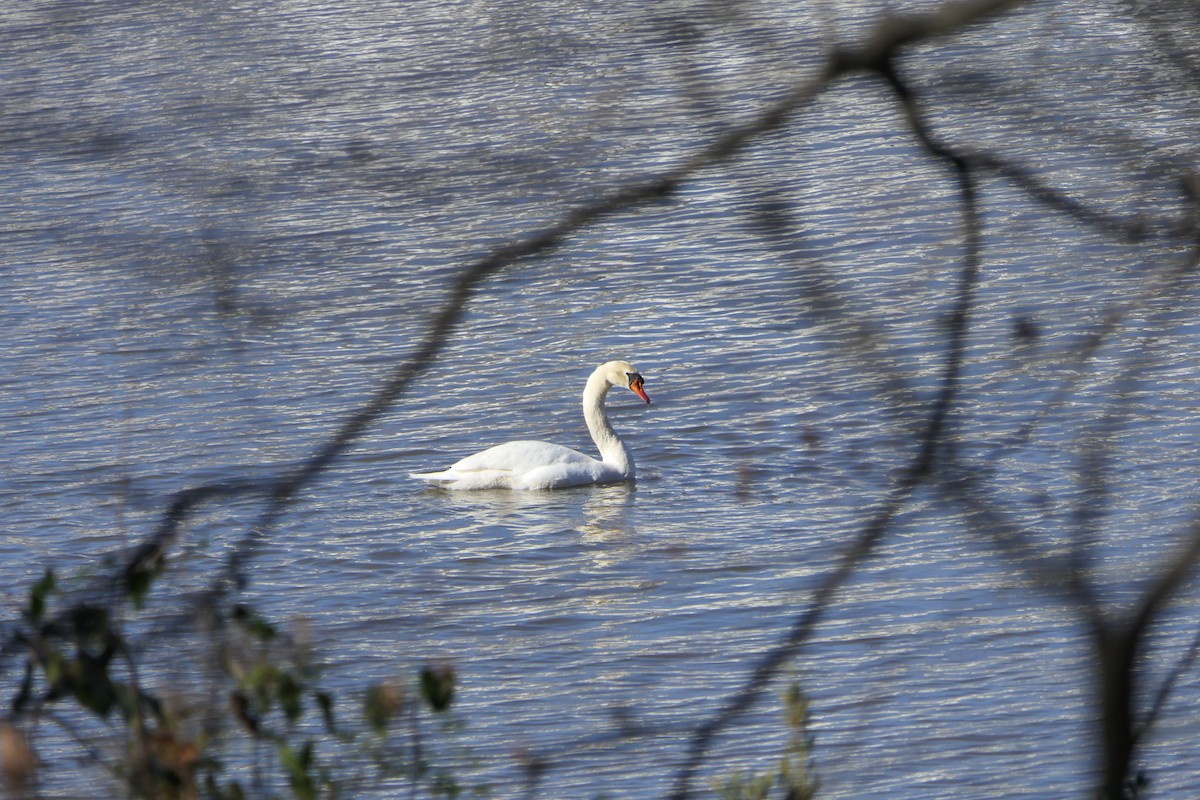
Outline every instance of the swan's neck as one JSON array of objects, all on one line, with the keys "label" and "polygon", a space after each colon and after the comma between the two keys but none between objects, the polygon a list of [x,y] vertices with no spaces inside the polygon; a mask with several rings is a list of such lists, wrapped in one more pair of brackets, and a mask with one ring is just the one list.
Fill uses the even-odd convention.
[{"label": "swan's neck", "polygon": [[605,412],[604,402],[611,385],[602,375],[593,374],[587,383],[583,395],[583,409],[586,425],[600,453],[603,462],[614,467],[627,477],[633,477],[635,468],[631,453],[613,429]]}]

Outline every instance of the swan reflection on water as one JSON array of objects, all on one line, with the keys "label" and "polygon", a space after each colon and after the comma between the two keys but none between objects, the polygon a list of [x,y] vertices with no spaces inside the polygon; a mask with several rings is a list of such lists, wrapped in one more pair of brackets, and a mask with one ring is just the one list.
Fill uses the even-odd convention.
[{"label": "swan reflection on water", "polygon": [[557,535],[568,532],[579,532],[587,542],[620,541],[634,538],[637,531],[633,507],[636,485],[628,483],[578,487],[565,491],[538,490],[520,491],[500,490],[442,493],[438,503],[448,510],[462,512],[470,516],[480,527],[518,529],[525,534]]}]

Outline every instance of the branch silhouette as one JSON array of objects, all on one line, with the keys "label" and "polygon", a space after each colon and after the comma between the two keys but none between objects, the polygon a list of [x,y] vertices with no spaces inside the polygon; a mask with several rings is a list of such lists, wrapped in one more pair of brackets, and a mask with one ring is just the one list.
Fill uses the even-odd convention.
[{"label": "branch silhouette", "polygon": [[750,122],[719,136],[713,143],[661,175],[629,184],[568,212],[550,226],[498,248],[459,273],[411,354],[362,407],[348,415],[336,432],[299,465],[268,480],[221,483],[180,490],[168,502],[168,510],[158,528],[134,552],[119,573],[126,579],[155,572],[163,565],[167,549],[183,521],[209,500],[236,494],[257,493],[265,498],[264,510],[230,555],[222,575],[214,582],[206,602],[245,583],[244,569],[297,492],[310,484],[353,445],[374,422],[384,415],[436,358],[461,319],[467,304],[481,282],[521,260],[548,253],[565,239],[601,218],[670,196],[699,172],[738,154],[749,142],[782,126],[797,109],[813,101],[829,85],[843,75],[884,67],[898,48],[920,39],[942,35],[1023,3],[1018,0],[970,0],[966,2],[950,2],[934,13],[918,17],[890,16],[883,19],[861,47],[833,52],[819,75],[793,89]]},{"label": "branch silhouette", "polygon": [[[1078,564],[1058,561],[1045,554],[994,505],[981,505],[979,486],[959,465],[948,420],[954,407],[980,262],[981,232],[977,204],[976,172],[990,172],[1006,178],[1038,203],[1126,242],[1140,242],[1153,235],[1163,238],[1196,237],[1196,206],[1189,176],[1181,178],[1186,202],[1180,220],[1128,219],[1108,215],[1041,183],[1026,170],[987,153],[955,150],[937,141],[921,114],[915,94],[894,69],[895,49],[932,31],[912,19],[907,24],[891,21],[881,24],[869,41],[894,43],[868,52],[843,52],[831,59],[849,70],[874,72],[889,85],[903,110],[909,129],[929,156],[948,165],[957,178],[962,216],[963,260],[956,299],[947,324],[947,346],[940,388],[919,441],[919,451],[896,480],[895,487],[814,592],[806,611],[798,617],[782,642],[759,659],[741,690],[728,699],[710,719],[696,728],[670,798],[682,800],[691,796],[693,781],[715,736],[758,700],[771,680],[808,639],[838,591],[874,549],[918,485],[929,480],[950,499],[965,504],[966,515],[1010,559],[1089,622],[1102,666],[1099,704],[1104,730],[1104,766],[1099,795],[1114,800],[1127,797],[1134,748],[1139,737],[1131,707],[1137,688],[1134,660],[1138,643],[1148,629],[1157,610],[1187,581],[1200,557],[1200,537],[1193,536],[1184,550],[1172,557],[1128,624],[1111,624],[1105,618],[1099,596]],[[1080,358],[1088,358],[1127,312],[1163,295],[1164,289],[1192,271],[1191,262],[1184,269],[1163,271],[1134,301],[1105,313],[1103,327],[1089,341]],[[878,344],[861,335],[851,339],[859,351],[874,351]],[[1156,718],[1168,688],[1164,684],[1146,721]],[[1195,642],[1178,670],[1192,664],[1197,646]],[[1023,426],[1027,437],[1033,423]]]},{"label": "branch silhouette", "polygon": [[[815,292],[807,300],[814,315],[836,321],[848,334],[841,344],[875,372],[881,404],[911,416],[914,451],[803,607],[774,646],[752,664],[739,689],[724,700],[712,716],[690,729],[686,752],[673,775],[672,800],[687,799],[717,737],[760,700],[771,682],[812,636],[839,593],[886,536],[919,487],[933,487],[991,547],[1041,589],[1080,616],[1089,629],[1100,664],[1097,704],[1103,724],[1104,773],[1099,793],[1110,800],[1126,797],[1137,746],[1159,717],[1174,684],[1196,662],[1200,636],[1159,687],[1149,710],[1139,720],[1132,703],[1141,688],[1135,659],[1164,608],[1189,584],[1200,560],[1200,522],[1193,521],[1179,537],[1183,544],[1163,562],[1130,614],[1106,615],[1103,592],[1087,572],[1088,526],[1098,525],[1098,512],[1082,504],[1076,516],[1081,531],[1075,553],[1066,558],[1041,551],[1034,535],[1009,515],[981,477],[982,469],[961,455],[956,428],[963,370],[983,263],[982,180],[1005,180],[1042,208],[1126,242],[1181,239],[1193,247],[1183,264],[1154,271],[1135,295],[1104,309],[1091,333],[1072,355],[1078,365],[1088,362],[1125,319],[1193,277],[1200,248],[1200,180],[1186,173],[1180,177],[1181,213],[1161,218],[1126,217],[1103,211],[1043,181],[1030,170],[994,154],[948,143],[935,136],[919,97],[896,69],[906,47],[949,34],[1026,4],[1015,0],[949,1],[926,15],[884,17],[858,45],[831,49],[814,77],[791,88],[779,101],[664,172],[572,208],[544,227],[497,249],[459,271],[417,343],[366,402],[343,419],[337,429],[303,460],[264,479],[232,479],[183,489],[168,497],[157,525],[92,592],[38,624],[44,633],[71,638],[89,608],[116,609],[140,595],[166,568],[188,520],[206,505],[231,498],[254,497],[261,503],[253,523],[240,536],[218,573],[195,603],[197,609],[217,607],[249,583],[251,563],[303,490],[320,480],[405,395],[440,356],[462,322],[466,308],[489,279],[526,261],[547,255],[570,237],[607,217],[668,199],[702,172],[738,156],[751,142],[791,123],[792,118],[848,76],[867,76],[887,86],[921,152],[943,169],[955,188],[961,255],[944,331],[937,392],[924,406],[902,372],[889,364],[890,341],[846,310],[832,281],[818,263],[810,266]],[[1013,449],[1028,439],[1046,416],[1067,402],[1077,385],[1069,381],[1002,446]],[[759,206],[757,224],[765,239],[780,239],[794,227],[781,203]],[[1084,501],[1106,495],[1106,448],[1088,451],[1090,481]],[[661,727],[632,725],[567,745],[572,748],[667,732]],[[6,636],[0,656],[6,659],[26,650],[32,637],[18,625]],[[539,774],[552,761],[538,760]]]}]

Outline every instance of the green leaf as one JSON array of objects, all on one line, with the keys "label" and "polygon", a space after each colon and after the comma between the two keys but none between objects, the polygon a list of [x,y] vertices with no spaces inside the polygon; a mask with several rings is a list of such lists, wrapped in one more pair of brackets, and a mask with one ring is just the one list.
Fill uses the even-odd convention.
[{"label": "green leaf", "polygon": [[446,664],[435,667],[427,666],[422,668],[420,675],[420,683],[421,695],[431,709],[437,712],[445,711],[450,707],[454,693],[455,672],[451,666]]},{"label": "green leaf", "polygon": [[269,641],[275,638],[277,634],[276,629],[250,608],[242,604],[237,604],[233,610],[233,618],[242,628],[263,642]]},{"label": "green leaf", "polygon": [[54,700],[71,689],[68,684],[67,663],[61,653],[51,648],[49,651],[42,655],[42,661],[46,682],[49,687],[48,700]]},{"label": "green leaf", "polygon": [[278,743],[278,752],[280,761],[288,774],[290,784],[296,797],[302,800],[316,800],[316,787],[312,777],[309,772],[313,762],[313,745],[310,739],[304,745],[298,753],[283,742]]},{"label": "green leaf", "polygon": [[333,711],[333,701],[331,696],[326,692],[315,692],[314,696],[320,708],[326,729],[330,734],[336,734]]},{"label": "green leaf", "polygon": [[31,587],[29,607],[27,613],[28,620],[34,624],[41,624],[45,613],[47,595],[55,589],[55,578],[52,570],[47,567],[42,578]]},{"label": "green leaf", "polygon": [[81,705],[102,717],[106,717],[118,700],[118,689],[107,673],[108,659],[94,657],[85,652],[81,652],[77,661],[70,663],[68,668],[74,693]]},{"label": "green leaf", "polygon": [[247,690],[257,703],[259,709],[265,711],[270,709],[277,694],[276,684],[278,683],[280,674],[278,669],[269,663],[260,663],[252,667],[241,682],[243,687]]},{"label": "green leaf", "polygon": [[107,649],[117,637],[111,629],[108,612],[105,608],[89,605],[79,605],[71,610],[70,617],[72,625],[80,637],[102,643]]},{"label": "green leaf", "polygon": [[383,734],[391,718],[399,709],[403,701],[402,695],[394,685],[386,683],[374,683],[368,687],[364,701],[364,715],[376,733]]},{"label": "green leaf", "polygon": [[140,610],[144,608],[144,601],[159,571],[149,563],[138,563],[126,572],[125,587],[134,608]]},{"label": "green leaf", "polygon": [[291,674],[286,672],[280,674],[278,680],[277,695],[282,709],[290,723],[294,722],[302,715],[302,690]]},{"label": "green leaf", "polygon": [[32,696],[33,676],[33,663],[30,659],[25,662],[24,675],[18,695],[14,700],[12,706],[13,714],[19,716]]}]

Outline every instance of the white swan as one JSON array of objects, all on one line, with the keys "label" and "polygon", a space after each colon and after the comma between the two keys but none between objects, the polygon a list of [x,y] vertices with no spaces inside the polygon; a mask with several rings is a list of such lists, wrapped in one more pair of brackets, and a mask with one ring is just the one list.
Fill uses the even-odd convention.
[{"label": "white swan", "polygon": [[564,446],[540,441],[515,441],[501,444],[462,459],[442,472],[414,473],[409,476],[453,490],[497,489],[550,489],[582,485],[612,483],[635,479],[635,468],[631,453],[610,425],[604,409],[605,397],[612,386],[628,387],[648,405],[650,400],[643,388],[644,380],[632,365],[624,361],[610,361],[597,368],[589,377],[583,393],[583,409],[586,425],[601,455],[601,461]]}]

